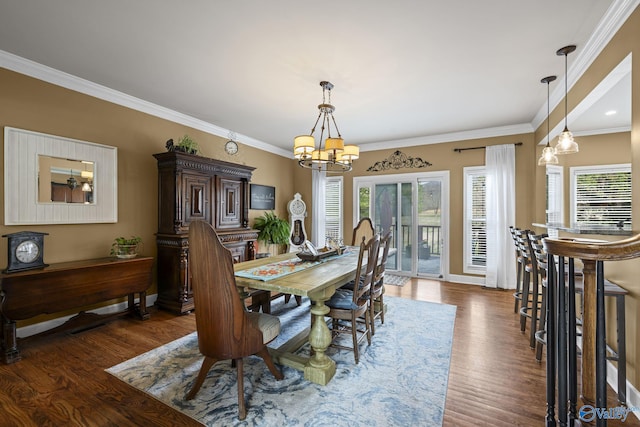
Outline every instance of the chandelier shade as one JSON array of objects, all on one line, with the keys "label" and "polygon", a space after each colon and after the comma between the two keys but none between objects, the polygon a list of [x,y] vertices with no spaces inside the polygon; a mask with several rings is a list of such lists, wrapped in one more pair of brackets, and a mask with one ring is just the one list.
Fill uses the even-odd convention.
[{"label": "chandelier shade", "polygon": [[546,83],[547,87],[547,143],[545,147],[542,152],[542,154],[538,161],[538,166],[553,165],[558,164],[558,159],[554,148],[550,146],[550,141],[549,143],[550,135],[550,128],[549,124],[550,118],[549,83],[555,81],[557,77],[555,76],[548,76],[541,80],[542,83]]},{"label": "chandelier shade", "polygon": [[[299,135],[294,138],[293,154],[301,167],[332,172],[347,172],[352,170],[352,161],[359,158],[359,147],[352,145],[344,145],[344,141],[338,129],[334,114],[335,108],[331,103],[331,91],[334,85],[327,81],[321,81],[320,85],[323,89],[323,98],[322,103],[318,105],[319,114],[311,131],[308,135]],[[321,124],[319,139],[317,143],[314,136],[315,130],[319,123]],[[326,140],[322,140],[326,130],[327,136]],[[332,126],[336,131],[332,137]]]},{"label": "chandelier shade", "polygon": [[565,105],[565,126],[563,131],[560,135],[555,150],[557,155],[571,154],[579,152],[579,147],[573,138],[573,134],[569,131],[567,123],[567,116],[568,112],[567,103],[568,94],[567,73],[567,58],[568,54],[576,50],[576,45],[569,45],[560,49],[555,53],[559,56],[565,56],[565,99],[564,97]]}]

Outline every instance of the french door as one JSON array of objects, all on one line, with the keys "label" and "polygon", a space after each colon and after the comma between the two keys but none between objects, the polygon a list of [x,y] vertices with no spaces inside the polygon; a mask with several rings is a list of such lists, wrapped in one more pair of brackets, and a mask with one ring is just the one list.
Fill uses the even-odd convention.
[{"label": "french door", "polygon": [[437,172],[389,175],[374,177],[354,177],[354,225],[363,217],[371,217],[376,231],[383,232],[392,229],[392,247],[396,249],[395,253],[389,256],[386,269],[398,272],[399,274],[420,277],[446,278],[448,270],[448,241],[449,175],[448,171]]}]

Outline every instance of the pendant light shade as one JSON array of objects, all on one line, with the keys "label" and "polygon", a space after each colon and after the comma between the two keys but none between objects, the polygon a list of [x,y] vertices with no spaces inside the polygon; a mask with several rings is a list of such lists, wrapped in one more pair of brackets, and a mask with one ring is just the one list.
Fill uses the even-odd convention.
[{"label": "pendant light shade", "polygon": [[547,143],[545,147],[542,152],[542,154],[538,161],[538,166],[553,165],[558,164],[558,159],[555,152],[554,148],[550,146],[549,138],[550,128],[549,130],[550,114],[549,87],[549,83],[556,80],[556,76],[548,76],[541,80],[542,83],[546,83],[547,87]]},{"label": "pendant light shade", "polygon": [[573,134],[569,131],[567,123],[567,96],[568,92],[567,75],[567,57],[569,53],[575,51],[576,47],[575,45],[569,45],[560,49],[555,53],[559,56],[565,56],[565,126],[563,131],[560,135],[556,147],[556,154],[558,155],[578,153],[579,149],[578,145],[573,138]]}]

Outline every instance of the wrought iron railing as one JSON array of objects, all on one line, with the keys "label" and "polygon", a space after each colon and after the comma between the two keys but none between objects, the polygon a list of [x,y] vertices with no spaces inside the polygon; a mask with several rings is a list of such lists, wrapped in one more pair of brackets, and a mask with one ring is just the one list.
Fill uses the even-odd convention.
[{"label": "wrought iron railing", "polygon": [[[592,402],[593,414],[603,414],[607,411],[606,352],[604,261],[621,261],[640,257],[640,234],[628,239],[615,242],[597,242],[574,239],[543,239],[544,246],[547,253],[549,270],[546,294],[546,343],[547,347],[546,362],[546,393],[547,401],[546,426],[571,425],[581,416],[578,412],[576,313],[575,301],[576,274],[575,259],[582,261],[583,290],[581,392],[583,402]],[[606,416],[594,416],[597,427],[606,426]]]}]

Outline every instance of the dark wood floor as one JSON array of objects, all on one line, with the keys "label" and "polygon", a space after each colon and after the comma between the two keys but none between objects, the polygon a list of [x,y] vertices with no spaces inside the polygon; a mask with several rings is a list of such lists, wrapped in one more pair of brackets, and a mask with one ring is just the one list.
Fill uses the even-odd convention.
[{"label": "dark wood floor", "polygon": [[[58,335],[21,343],[23,361],[10,365],[0,365],[0,426],[190,426],[199,424],[112,377],[103,370],[196,330],[194,315],[177,316],[161,311],[153,311],[150,320],[143,322],[130,319],[119,319],[102,326],[76,334]],[[509,291],[489,290],[474,286],[414,279],[403,287],[387,286],[387,295],[452,304],[458,306],[445,413],[445,426],[542,426],[545,412],[545,394],[544,365],[537,364],[526,337],[520,333],[517,315],[513,313],[513,299]],[[609,422],[610,426],[640,426],[639,420],[631,414],[625,423]],[[609,391],[612,407],[617,404]]]}]

